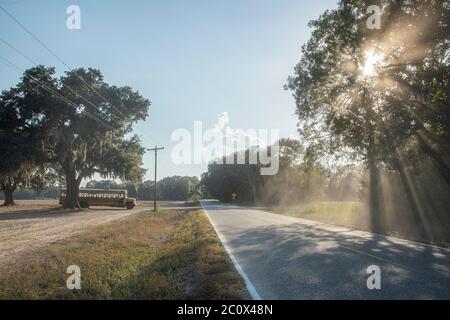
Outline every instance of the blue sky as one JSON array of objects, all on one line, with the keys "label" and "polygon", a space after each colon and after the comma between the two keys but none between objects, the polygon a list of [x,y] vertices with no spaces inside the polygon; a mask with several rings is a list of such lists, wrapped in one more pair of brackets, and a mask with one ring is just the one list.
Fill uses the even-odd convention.
[{"label": "blue sky", "polygon": [[[0,0],[0,4],[30,29],[71,67],[95,67],[102,71],[108,84],[129,85],[153,102],[148,120],[136,126],[136,133],[141,136],[146,147],[161,146],[167,147],[160,154],[158,167],[159,177],[174,175],[199,175],[206,170],[206,165],[174,165],[170,156],[171,148],[177,143],[170,141],[171,134],[175,129],[184,128],[192,131],[196,120],[203,121],[205,127],[213,127],[220,113],[227,112],[229,117],[229,126],[235,129],[280,129],[281,136],[296,135],[295,105],[290,92],[283,90],[283,86],[300,58],[300,48],[309,38],[310,30],[307,26],[308,21],[318,17],[324,10],[336,7],[336,0],[309,1],[305,0],[249,0],[119,1],[94,0],[86,1],[42,1]],[[0,12],[0,36],[40,63],[54,66],[60,74],[66,70],[60,63],[2,12]],[[73,3],[81,8],[81,30],[69,30],[66,26],[66,8]],[[20,75],[0,64],[0,90],[6,89],[18,82]],[[23,68],[30,67],[30,63],[0,43],[0,55],[14,62]],[[153,154],[149,152],[144,156],[144,166],[149,169],[147,177],[151,179],[153,170]]]}]

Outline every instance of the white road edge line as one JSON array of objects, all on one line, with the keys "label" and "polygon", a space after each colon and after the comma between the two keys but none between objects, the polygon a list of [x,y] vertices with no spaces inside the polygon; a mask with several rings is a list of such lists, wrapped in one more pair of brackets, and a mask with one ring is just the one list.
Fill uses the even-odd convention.
[{"label": "white road edge line", "polygon": [[222,243],[234,266],[237,271],[243,279],[247,289],[250,295],[253,300],[262,300],[261,296],[258,293],[253,285],[232,253],[231,250],[226,243],[224,238],[222,234],[220,233],[212,220],[209,215],[202,202],[200,202],[201,205],[216,233],[218,237]]}]

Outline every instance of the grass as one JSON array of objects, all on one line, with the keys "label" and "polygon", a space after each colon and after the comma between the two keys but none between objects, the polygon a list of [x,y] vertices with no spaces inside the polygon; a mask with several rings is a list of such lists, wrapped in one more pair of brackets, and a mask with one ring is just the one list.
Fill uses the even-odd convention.
[{"label": "grass", "polygon": [[[126,219],[105,224],[81,235],[51,245],[22,259],[15,267],[0,271],[0,299],[243,299],[247,298],[242,280],[235,270],[203,211],[197,210],[163,210],[158,213],[139,214]],[[65,282],[70,275],[64,272],[69,265],[78,265],[81,270],[81,290],[68,290]]]},{"label": "grass", "polygon": [[358,220],[360,220],[360,212],[362,204],[358,202],[342,201],[329,201],[327,202],[317,202],[304,205],[305,206],[286,208],[270,208],[270,211],[289,216],[313,220],[325,223],[333,224],[350,227],[358,227]]},{"label": "grass", "polygon": [[29,213],[42,212],[46,212],[59,210],[63,210],[59,204],[59,200],[15,200],[16,205],[6,207],[2,206],[4,200],[0,200],[0,214]]},{"label": "grass", "polygon": [[[359,202],[343,201],[329,201],[325,202],[316,202],[297,207],[271,207],[266,209],[271,212],[294,217],[307,219],[329,224],[367,231],[371,232],[371,230],[368,218],[364,213],[363,204]],[[377,233],[419,242],[429,244],[436,245],[441,247],[450,248],[450,243],[446,241],[431,241],[422,237],[418,237],[401,231],[395,230],[396,226],[392,226],[388,229],[380,230]]]}]

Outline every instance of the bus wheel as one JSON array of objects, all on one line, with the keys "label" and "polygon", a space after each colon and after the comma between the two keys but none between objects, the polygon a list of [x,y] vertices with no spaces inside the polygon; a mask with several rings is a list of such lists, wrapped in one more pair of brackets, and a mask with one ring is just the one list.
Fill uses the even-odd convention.
[{"label": "bus wheel", "polygon": [[83,201],[81,202],[80,203],[80,207],[83,208],[89,208],[89,204],[87,202]]},{"label": "bus wheel", "polygon": [[126,208],[129,210],[134,208],[134,205],[132,204],[128,204],[127,203]]}]

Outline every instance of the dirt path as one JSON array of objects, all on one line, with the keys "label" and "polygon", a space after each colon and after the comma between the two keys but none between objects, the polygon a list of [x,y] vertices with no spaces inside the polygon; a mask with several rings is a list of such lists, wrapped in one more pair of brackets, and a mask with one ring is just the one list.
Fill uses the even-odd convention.
[{"label": "dirt path", "polygon": [[115,220],[124,218],[137,213],[149,210],[149,206],[139,206],[131,210],[119,208],[97,207],[93,209],[78,211],[71,211],[55,209],[55,203],[51,204],[36,204],[35,200],[33,203],[22,203],[11,211],[0,210],[0,267],[16,262],[22,255],[51,243],[85,231],[88,228]]}]

